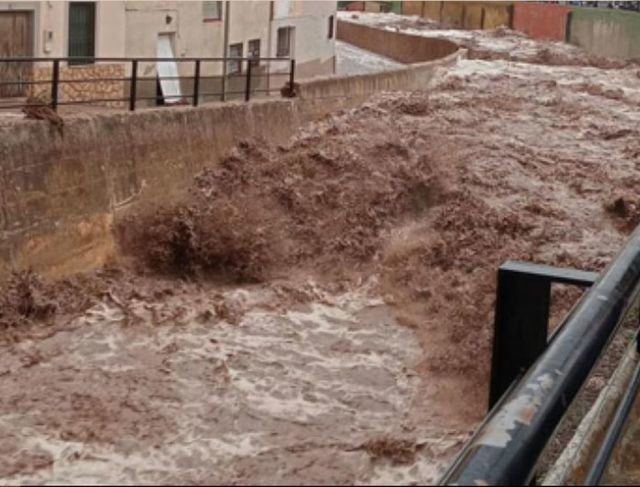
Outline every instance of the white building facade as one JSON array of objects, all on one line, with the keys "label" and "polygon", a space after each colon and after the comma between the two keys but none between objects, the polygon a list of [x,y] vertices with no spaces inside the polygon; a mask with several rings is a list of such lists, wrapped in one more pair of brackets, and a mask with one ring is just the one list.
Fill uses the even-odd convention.
[{"label": "white building facade", "polygon": [[[295,58],[297,78],[335,73],[335,28],[337,1],[256,0],[252,1],[28,1],[0,2],[0,57],[31,57],[46,58],[83,56],[88,58],[157,57],[161,55],[175,58],[180,76],[191,76],[194,67],[192,62],[179,62],[184,58],[224,58],[226,54],[233,57],[266,57]],[[234,77],[239,78],[247,68],[247,63],[202,62],[201,76],[228,78],[229,91],[233,91]],[[100,69],[89,60],[81,60],[69,67],[70,75],[78,76],[81,68],[91,77]],[[251,65],[261,72],[288,71],[287,63],[271,62]],[[140,76],[154,76],[157,71],[156,62],[140,63],[138,68]],[[125,76],[130,76],[131,66],[126,62],[117,69]],[[190,83],[181,81],[183,92],[190,92]],[[213,80],[207,89],[212,90],[222,82]],[[140,88],[143,92],[156,89],[143,84]],[[0,64],[0,77],[7,77],[12,73],[3,72]],[[51,64],[39,63],[36,67]]]}]

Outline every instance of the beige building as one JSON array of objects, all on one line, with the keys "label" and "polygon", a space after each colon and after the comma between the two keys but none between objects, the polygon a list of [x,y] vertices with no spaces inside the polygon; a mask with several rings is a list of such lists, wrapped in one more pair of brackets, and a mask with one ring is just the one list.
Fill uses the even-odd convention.
[{"label": "beige building", "polygon": [[[159,90],[171,92],[179,91],[182,98],[193,93],[193,81],[188,79],[158,83],[155,76],[193,76],[196,62],[185,58],[224,58],[225,53],[231,57],[271,57],[284,59],[252,65],[253,74],[271,75],[256,77],[252,85],[253,89],[279,88],[286,77],[280,74],[289,70],[288,58],[296,59],[296,78],[334,73],[335,66],[335,35],[336,1],[257,0],[253,1],[30,1],[0,2],[0,57],[26,56],[43,58],[87,56],[68,67],[65,62],[60,68],[68,79],[80,79],[99,76],[115,78],[130,76],[132,64],[113,61],[95,63],[89,58],[168,57],[175,59],[173,63],[139,62],[136,73],[141,79],[137,88],[141,98],[153,98]],[[200,67],[202,79],[201,93],[218,93],[224,90],[232,95],[244,89],[248,62],[202,62]],[[51,62],[41,62],[21,73],[17,65],[0,67],[0,78],[21,76],[44,80],[51,76]],[[81,95],[71,92],[91,89],[89,83],[75,82],[61,89],[71,98]],[[129,91],[128,83],[113,82],[109,85],[101,84],[103,91]],[[0,96],[12,95],[11,91],[6,89]]]}]

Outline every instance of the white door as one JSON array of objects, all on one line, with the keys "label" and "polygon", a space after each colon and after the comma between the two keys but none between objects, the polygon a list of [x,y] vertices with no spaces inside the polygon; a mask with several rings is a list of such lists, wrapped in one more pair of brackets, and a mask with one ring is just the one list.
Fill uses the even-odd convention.
[{"label": "white door", "polygon": [[[175,61],[157,61],[157,69],[160,80],[160,84],[164,99],[166,104],[176,103],[180,101],[182,97],[179,79],[162,79],[166,77],[175,77],[179,76],[177,64]],[[171,34],[161,34],[158,36],[157,53],[157,58],[175,58],[172,47]]]}]

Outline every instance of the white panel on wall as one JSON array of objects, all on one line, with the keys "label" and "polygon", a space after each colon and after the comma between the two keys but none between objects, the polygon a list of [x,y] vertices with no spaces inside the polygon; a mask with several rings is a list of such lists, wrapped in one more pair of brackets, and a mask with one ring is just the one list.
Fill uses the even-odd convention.
[{"label": "white panel on wall", "polygon": [[275,0],[274,18],[286,18],[290,16],[292,4],[292,0]]},{"label": "white panel on wall", "polygon": [[[175,77],[179,76],[177,64],[175,61],[159,61],[157,64],[158,74],[160,77],[160,84],[166,103],[178,103],[182,98],[179,79],[161,79],[164,77]],[[158,36],[157,53],[157,58],[174,58],[172,43],[172,38],[171,34],[161,34]]]}]

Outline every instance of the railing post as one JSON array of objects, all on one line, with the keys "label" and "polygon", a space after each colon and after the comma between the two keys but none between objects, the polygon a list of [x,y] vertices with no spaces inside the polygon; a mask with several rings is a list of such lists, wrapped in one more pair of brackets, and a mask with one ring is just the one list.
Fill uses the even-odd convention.
[{"label": "railing post", "polygon": [[225,57],[223,61],[222,85],[221,88],[221,96],[220,100],[224,102],[224,100],[225,102],[227,97],[226,93],[227,89],[228,81],[227,77],[228,63],[229,62],[227,57],[225,53]]},{"label": "railing post", "polygon": [[550,300],[551,281],[534,277],[500,268],[498,272],[492,362],[489,401],[489,411],[495,405],[519,374],[524,373],[546,348]]},{"label": "railing post", "polygon": [[637,353],[640,354],[640,308],[638,311],[638,325],[639,325],[638,329],[639,331],[637,335],[635,340],[636,350]]},{"label": "railing post", "polygon": [[59,67],[60,59],[54,59],[53,62],[52,80],[51,91],[51,108],[55,111],[57,110],[58,102],[59,73]]},{"label": "railing post", "polygon": [[247,73],[246,77],[245,96],[245,100],[247,103],[250,99],[251,95],[251,80],[252,62],[249,58],[247,61]]},{"label": "railing post", "polygon": [[587,287],[591,286],[597,278],[597,274],[589,272],[507,260],[498,270],[496,307],[495,308],[494,334],[489,401],[489,411],[493,408],[515,380],[529,368],[546,349],[548,340],[548,325],[551,288],[552,282]]},{"label": "railing post", "polygon": [[193,103],[194,107],[198,106],[199,98],[199,93],[200,71],[200,59],[195,61],[194,74],[194,80]]},{"label": "railing post", "polygon": [[129,110],[134,112],[136,107],[137,89],[137,75],[138,59],[132,60],[131,70],[130,87]]},{"label": "railing post", "polygon": [[293,94],[294,89],[295,75],[295,68],[296,64],[295,59],[291,59],[290,63],[289,84],[290,89]]}]

